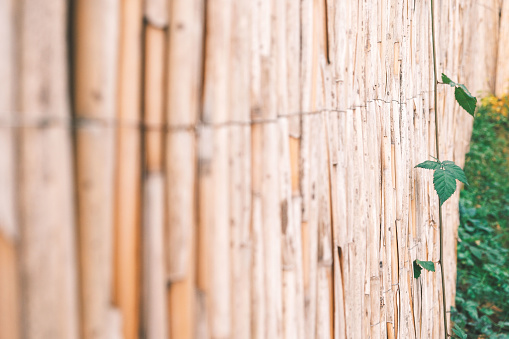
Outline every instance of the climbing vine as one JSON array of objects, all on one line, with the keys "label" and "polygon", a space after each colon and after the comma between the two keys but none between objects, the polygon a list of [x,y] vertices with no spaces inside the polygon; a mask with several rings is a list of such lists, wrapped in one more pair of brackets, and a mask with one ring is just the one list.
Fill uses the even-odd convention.
[{"label": "climbing vine", "polygon": [[[445,338],[451,336],[448,331],[447,322],[447,314],[445,288],[445,277],[443,261],[443,235],[442,204],[453,195],[457,187],[456,180],[468,185],[467,179],[462,169],[452,161],[448,160],[440,161],[439,142],[438,108],[437,101],[437,86],[439,83],[437,75],[435,34],[434,11],[434,1],[431,0],[431,16],[432,36],[433,58],[434,84],[434,97],[435,131],[436,157],[433,157],[434,160],[427,160],[414,167],[433,170],[433,180],[434,188],[439,198],[439,206],[440,256],[439,263],[441,267],[442,296],[443,306],[443,321]],[[459,105],[475,118],[475,112],[477,100],[468,90],[465,85],[454,82],[449,77],[442,73],[442,80],[441,84],[445,84],[455,88],[455,98]],[[422,261],[417,259],[413,261],[414,278],[419,278],[422,269],[435,272],[434,262],[430,261]],[[453,330],[455,337],[463,339],[467,336],[462,329],[455,327]]]}]

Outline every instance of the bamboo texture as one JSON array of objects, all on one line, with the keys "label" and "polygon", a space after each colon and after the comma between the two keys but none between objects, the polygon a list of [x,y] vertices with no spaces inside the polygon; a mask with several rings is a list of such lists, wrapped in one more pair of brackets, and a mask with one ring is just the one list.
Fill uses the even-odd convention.
[{"label": "bamboo texture", "polygon": [[[440,157],[464,165],[473,119],[455,104],[453,93],[443,86],[438,87],[438,107],[434,107],[430,8],[428,0],[82,0],[70,1],[0,0],[0,150],[0,339],[141,339],[240,338],[244,339],[443,338],[440,274],[424,271],[420,279],[413,279],[413,259],[439,261],[438,198],[433,189],[431,173],[413,167],[435,153],[435,123],[440,124]],[[507,84],[508,0],[436,0],[437,69],[464,84],[474,92],[503,92]],[[447,306],[454,302],[459,193],[443,205]]]}]

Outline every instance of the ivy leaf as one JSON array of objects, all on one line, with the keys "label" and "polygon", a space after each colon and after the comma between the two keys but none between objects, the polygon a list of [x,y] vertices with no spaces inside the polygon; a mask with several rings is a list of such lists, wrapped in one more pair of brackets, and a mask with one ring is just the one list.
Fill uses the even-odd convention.
[{"label": "ivy leaf", "polygon": [[433,169],[433,170],[437,169],[441,167],[441,163],[440,162],[427,160],[415,166],[415,168]]},{"label": "ivy leaf", "polygon": [[421,261],[417,259],[416,258],[416,263],[420,265],[423,268],[429,271],[435,272],[435,270],[434,263],[431,261]]},{"label": "ivy leaf", "polygon": [[454,175],[451,171],[444,169],[435,169],[433,179],[434,187],[440,199],[440,205],[442,205],[446,200],[452,196],[456,189],[456,179]]},{"label": "ivy leaf", "polygon": [[448,84],[452,87],[455,87],[456,85],[456,83],[452,81],[448,76],[443,73],[442,74],[442,81],[444,84]]},{"label": "ivy leaf", "polygon": [[468,113],[474,116],[477,100],[474,96],[471,95],[464,85],[458,85],[455,90],[455,97],[460,106],[465,109]]},{"label": "ivy leaf", "polygon": [[443,165],[445,170],[448,171],[452,172],[455,178],[461,182],[467,185],[469,185],[467,179],[463,170],[453,162],[451,161],[447,161],[447,160],[442,162]]},{"label": "ivy leaf", "polygon": [[416,279],[420,277],[422,269],[417,263],[417,260],[414,260],[413,264],[414,274],[414,278],[416,278]]},{"label": "ivy leaf", "polygon": [[467,337],[467,335],[463,329],[462,329],[457,325],[455,325],[453,329],[453,331],[457,338],[462,339],[466,339]]}]

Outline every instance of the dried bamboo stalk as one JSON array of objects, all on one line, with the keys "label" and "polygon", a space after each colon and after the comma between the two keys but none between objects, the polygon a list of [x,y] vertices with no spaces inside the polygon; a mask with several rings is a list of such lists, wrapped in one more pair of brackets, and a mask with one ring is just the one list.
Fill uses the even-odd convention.
[{"label": "dried bamboo stalk", "polygon": [[14,134],[11,125],[14,119],[14,88],[15,84],[13,74],[14,58],[14,22],[13,18],[14,10],[14,1],[0,1],[0,40],[4,42],[5,50],[0,57],[0,77],[5,80],[0,83],[0,124],[4,125],[0,127],[0,151],[3,155],[0,159],[0,187],[4,188],[0,192],[0,275],[2,279],[0,286],[0,338],[13,339],[21,339],[20,314],[19,275],[17,269],[19,265],[18,252],[15,248],[19,241],[19,233],[16,216],[14,191],[15,179]]},{"label": "dried bamboo stalk", "polygon": [[166,298],[167,292],[166,283],[167,279],[166,270],[165,233],[165,181],[163,166],[164,97],[165,89],[164,78],[166,45],[167,39],[165,31],[148,24],[145,26],[144,105],[144,123],[147,128],[145,132],[145,159],[144,170],[143,227],[142,231],[143,247],[143,275],[142,279],[143,297],[143,329],[147,339],[168,339],[168,314]]},{"label": "dried bamboo stalk", "polygon": [[506,61],[509,59],[509,45],[506,40],[509,35],[509,2],[505,1],[502,1],[502,5],[500,19],[499,33],[498,50],[496,72],[496,78],[495,95],[500,96],[509,93],[509,67]]},{"label": "dried bamboo stalk", "polygon": [[0,233],[10,241],[14,241],[18,234],[15,215],[15,209],[14,182],[15,184],[14,169],[15,162],[14,155],[14,135],[11,125],[14,121],[14,96],[15,92],[14,87],[16,84],[14,76],[14,58],[15,54],[14,37],[14,22],[13,18],[14,10],[14,2],[11,0],[5,0],[0,2],[0,40],[4,42],[5,50],[0,57],[0,77],[5,80],[0,85],[0,125],[0,152],[4,155],[0,160],[0,186],[4,188],[0,192]]},{"label": "dried bamboo stalk", "polygon": [[141,120],[141,102],[142,32],[143,2],[139,0],[121,1],[120,10],[120,24],[117,85],[118,86],[117,101],[118,109],[116,117],[119,124],[116,139],[117,150],[116,157],[114,218],[115,222],[114,239],[114,273],[113,302],[120,309],[122,316],[123,336],[127,339],[133,339],[138,337],[139,318],[140,282],[141,271],[140,262],[141,244],[140,240],[141,208],[140,204],[141,194],[141,138],[138,126]]},{"label": "dried bamboo stalk", "polygon": [[74,66],[75,112],[77,121],[76,132],[76,158],[79,240],[81,276],[81,300],[82,304],[81,321],[82,335],[83,339],[101,338],[105,339],[120,331],[119,316],[112,307],[113,241],[113,184],[115,150],[114,143],[115,132],[112,125],[115,118],[116,106],[117,72],[116,68],[117,56],[119,0],[99,1],[77,1],[73,14],[75,18],[74,27],[75,35]]},{"label": "dried bamboo stalk", "polygon": [[19,264],[23,320],[22,337],[27,338],[55,339],[64,338],[78,338],[78,309],[76,271],[76,249],[74,245],[75,227],[72,185],[72,165],[70,136],[66,127],[70,117],[69,101],[67,96],[66,37],[66,3],[62,1],[45,2],[25,1],[19,8],[19,21],[17,41],[17,64],[19,84],[17,92],[17,118],[22,126],[19,130],[17,147],[18,155],[18,195],[20,240],[19,245]]},{"label": "dried bamboo stalk", "polygon": [[169,6],[170,2],[167,0],[146,0],[144,3],[144,15],[149,25],[159,28],[164,28],[168,26]]},{"label": "dried bamboo stalk", "polygon": [[20,298],[19,289],[19,279],[17,270],[18,260],[15,246],[11,239],[9,239],[0,233],[0,276],[2,276],[2,284],[0,284],[0,337],[7,339],[21,339],[21,322],[19,302]]},{"label": "dried bamboo stalk", "polygon": [[166,121],[170,129],[166,137],[165,159],[166,163],[167,221],[167,273],[170,280],[174,281],[184,279],[190,262],[191,249],[188,245],[195,241],[191,238],[192,226],[196,221],[194,204],[195,189],[196,143],[193,128],[198,119],[199,107],[199,95],[201,86],[203,30],[203,13],[204,5],[202,0],[184,1],[171,1],[170,11],[171,15],[168,39],[167,76],[167,90]]}]

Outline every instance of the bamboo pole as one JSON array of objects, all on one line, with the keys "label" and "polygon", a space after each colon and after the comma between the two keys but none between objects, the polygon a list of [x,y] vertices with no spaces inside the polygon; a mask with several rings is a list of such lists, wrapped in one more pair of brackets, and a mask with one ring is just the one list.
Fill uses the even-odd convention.
[{"label": "bamboo pole", "polygon": [[230,59],[231,70],[229,74],[230,90],[230,120],[242,125],[229,127],[229,169],[230,173],[229,188],[230,199],[231,269],[231,291],[230,300],[232,312],[231,321],[231,337],[236,338],[244,338],[249,339],[251,334],[251,302],[250,298],[251,276],[251,249],[250,245],[251,233],[250,226],[251,194],[251,127],[247,124],[250,120],[250,65],[251,21],[251,9],[254,4],[250,1],[234,1],[232,5],[231,24],[231,52]]},{"label": "bamboo pole", "polygon": [[498,38],[499,36],[498,45],[497,63],[496,70],[496,80],[495,93],[497,96],[501,96],[509,92],[509,66],[506,61],[509,59],[509,45],[507,42],[507,38],[509,35],[509,2],[505,1],[502,1],[501,10],[499,31]]},{"label": "bamboo pole", "polygon": [[[19,264],[23,320],[22,337],[46,339],[78,338],[78,309],[76,271],[76,249],[74,245],[75,227],[72,182],[72,164],[70,138],[67,128],[70,118],[69,101],[67,95],[68,78],[66,63],[66,3],[62,1],[45,2],[25,1],[18,8],[19,20],[17,46],[18,89],[17,94],[17,118],[20,126],[17,142],[18,161],[17,170],[18,176],[19,235]],[[46,15],[40,16],[41,10]]]},{"label": "bamboo pole", "polygon": [[87,1],[77,1],[73,12],[75,48],[74,53],[74,82],[75,112],[77,121],[76,132],[76,158],[78,214],[81,279],[82,327],[82,335],[83,339],[118,337],[121,331],[121,320],[112,305],[113,247],[113,212],[115,139],[115,131],[113,127],[117,105],[116,97],[117,85],[117,56],[119,5],[119,0],[99,1]]},{"label": "bamboo pole", "polygon": [[165,235],[165,215],[164,210],[166,202],[164,193],[165,183],[163,155],[164,155],[163,140],[164,122],[165,64],[167,36],[165,31],[147,23],[145,27],[144,102],[144,124],[146,128],[144,144],[144,170],[143,227],[142,231],[143,251],[143,277],[142,281],[143,295],[143,329],[147,339],[168,339],[168,314],[166,298],[166,283],[167,279],[166,270]]},{"label": "bamboo pole", "polygon": [[0,338],[13,339],[20,339],[21,330],[20,315],[19,274],[18,275],[19,259],[16,247],[19,242],[19,233],[15,205],[16,199],[14,190],[16,179],[15,175],[14,136],[14,129],[12,125],[15,116],[14,109],[14,51],[14,1],[0,1],[0,40],[4,42],[5,50],[0,57],[0,77],[5,80],[0,83],[0,154],[4,155],[0,159],[0,187],[4,188],[0,190],[0,275],[2,279],[0,286]]},{"label": "bamboo pole", "polygon": [[141,272],[140,265],[140,236],[141,212],[140,208],[141,182],[141,140],[139,126],[141,119],[141,105],[142,29],[143,5],[142,0],[130,0],[120,2],[120,27],[117,84],[118,88],[117,97],[118,110],[116,116],[118,124],[116,143],[115,199],[114,216],[115,220],[114,241],[114,273],[113,302],[120,309],[122,316],[123,336],[127,339],[133,339],[138,337],[139,317],[140,283]]},{"label": "bamboo pole", "polygon": [[145,18],[149,25],[159,28],[164,28],[168,26],[169,7],[170,3],[168,0],[146,0],[144,3],[144,12]]},{"label": "bamboo pole", "polygon": [[198,217],[197,192],[198,181],[197,160],[199,145],[194,127],[198,120],[200,109],[200,101],[203,61],[203,50],[205,7],[203,0],[184,1],[180,0],[170,2],[169,11],[169,26],[167,64],[167,95],[166,118],[168,129],[165,139],[165,162],[167,207],[166,236],[166,254],[167,274],[170,284],[168,292],[170,338],[191,338],[202,335],[207,336],[208,329],[205,308],[200,302],[206,302],[197,297],[197,287],[204,276],[197,271],[202,254],[206,255],[197,244],[198,239],[197,226]]},{"label": "bamboo pole", "polygon": [[12,239],[7,238],[4,234],[0,233],[0,275],[2,278],[2,284],[0,284],[0,337],[7,339],[17,339],[21,338],[20,306],[19,303],[20,299],[19,288],[19,279],[17,270],[18,264],[17,252]]}]

